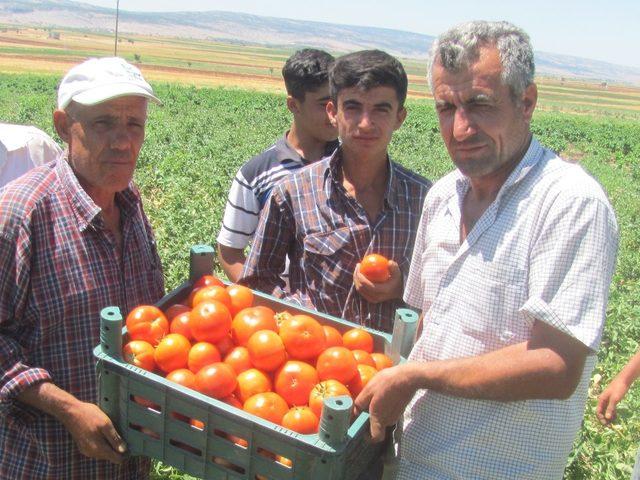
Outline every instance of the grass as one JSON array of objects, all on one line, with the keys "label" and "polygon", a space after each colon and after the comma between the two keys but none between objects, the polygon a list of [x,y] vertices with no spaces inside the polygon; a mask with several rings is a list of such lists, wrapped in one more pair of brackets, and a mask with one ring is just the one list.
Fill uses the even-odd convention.
[{"label": "grass", "polygon": [[[173,84],[155,84],[154,88],[164,103],[163,108],[151,107],[145,144],[141,153],[135,179],[141,188],[146,210],[155,229],[165,270],[167,288],[174,288],[187,275],[188,249],[193,244],[215,242],[230,182],[238,167],[247,159],[267,146],[286,129],[290,121],[281,95],[223,88],[201,89]],[[615,480],[629,476],[638,442],[640,390],[632,390],[622,403],[616,429],[605,429],[596,422],[594,410],[597,395],[638,347],[640,336],[640,157],[640,125],[634,121],[539,111],[534,117],[533,130],[545,145],[580,161],[605,187],[616,210],[621,234],[619,262],[612,286],[606,326],[594,378],[583,423],[565,473],[565,479]],[[428,100],[409,100],[406,124],[396,133],[390,149],[393,157],[406,166],[432,179],[438,179],[452,168],[439,134],[437,119]],[[53,134],[51,120],[57,78],[46,76],[0,74],[0,118],[8,122],[34,124]],[[153,475],[156,480],[191,478],[156,462]]]}]

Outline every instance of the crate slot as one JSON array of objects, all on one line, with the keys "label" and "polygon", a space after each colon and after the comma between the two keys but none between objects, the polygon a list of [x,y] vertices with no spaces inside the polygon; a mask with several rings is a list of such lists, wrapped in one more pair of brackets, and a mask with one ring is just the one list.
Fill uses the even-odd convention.
[{"label": "crate slot", "polygon": [[129,397],[130,401],[142,406],[155,413],[160,414],[162,410],[161,406],[151,401],[146,398],[139,395],[130,395]]},{"label": "crate slot", "polygon": [[202,457],[202,450],[196,448],[192,446],[178,440],[173,439],[169,439],[169,444],[175,447],[183,450],[199,457]]},{"label": "crate slot", "polygon": [[160,440],[160,435],[156,432],[148,428],[141,425],[130,423],[129,422],[128,427],[131,429],[142,433],[156,440]]},{"label": "crate slot", "polygon": [[246,470],[242,467],[233,463],[222,457],[213,456],[211,459],[217,465],[227,470],[230,470],[237,473],[245,474]]},{"label": "crate slot", "polygon": [[245,439],[236,435],[230,434],[218,429],[214,429],[214,433],[215,435],[224,439],[236,445],[237,446],[245,449],[248,448],[248,441]]}]

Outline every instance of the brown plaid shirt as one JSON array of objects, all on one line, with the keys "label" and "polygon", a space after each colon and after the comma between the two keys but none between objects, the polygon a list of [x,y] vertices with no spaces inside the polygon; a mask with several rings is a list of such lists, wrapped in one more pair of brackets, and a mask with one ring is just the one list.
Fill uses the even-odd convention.
[{"label": "brown plaid shirt", "polygon": [[[373,223],[369,220],[363,207],[352,197],[348,195],[341,182],[341,149],[331,157],[313,164],[286,178],[274,188],[270,199],[263,211],[252,248],[244,268],[242,282],[250,287],[331,315],[387,332],[391,331],[396,309],[405,305],[400,298],[372,305],[358,294],[353,283],[353,272],[357,263],[368,253],[378,253],[397,262],[405,278],[408,272],[416,231],[420,218],[424,199],[431,184],[428,180],[389,160],[390,174],[382,211]],[[281,277],[288,256],[290,261],[287,285]]]}]

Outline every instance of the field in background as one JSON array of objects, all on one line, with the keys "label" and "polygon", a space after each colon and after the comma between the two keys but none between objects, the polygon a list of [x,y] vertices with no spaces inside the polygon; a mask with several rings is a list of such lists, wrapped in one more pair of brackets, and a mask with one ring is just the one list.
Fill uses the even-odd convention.
[{"label": "field in background", "polygon": [[[167,288],[175,288],[187,275],[189,247],[194,244],[215,243],[230,182],[238,167],[248,158],[266,147],[287,128],[290,119],[284,107],[284,97],[278,94],[222,88],[201,88],[154,82],[154,88],[165,106],[150,108],[146,140],[140,156],[135,178],[141,190],[147,212],[155,230],[165,271]],[[640,388],[633,391],[621,405],[615,429],[602,428],[595,419],[594,410],[596,396],[638,347],[640,336],[640,191],[640,124],[636,121],[543,112],[534,115],[533,130],[543,143],[582,164],[604,185],[617,213],[621,235],[619,262],[612,286],[607,322],[583,424],[565,475],[566,480],[613,480],[629,478],[638,441],[640,422]],[[395,134],[391,147],[391,155],[402,164],[432,179],[438,179],[452,168],[440,137],[436,116],[430,101],[412,98],[408,103],[409,115],[403,127]],[[57,78],[49,75],[2,74],[0,85],[0,119],[13,123],[34,124],[53,134],[51,112],[54,107]],[[156,480],[188,478],[156,462]]]},{"label": "field in background", "polygon": [[[146,77],[152,80],[171,82],[197,86],[225,86],[269,92],[284,92],[280,71],[286,58],[293,52],[289,49],[227,44],[196,40],[122,34],[118,46],[118,54],[140,65]],[[22,73],[26,72],[61,75],[72,65],[87,57],[113,55],[114,43],[112,35],[70,30],[5,27],[0,29],[0,72]],[[547,111],[559,111],[611,117],[640,119],[640,88],[563,79],[538,78],[539,96],[539,109]],[[422,98],[430,96],[425,76],[425,60],[401,59],[409,75],[409,97]]]}]

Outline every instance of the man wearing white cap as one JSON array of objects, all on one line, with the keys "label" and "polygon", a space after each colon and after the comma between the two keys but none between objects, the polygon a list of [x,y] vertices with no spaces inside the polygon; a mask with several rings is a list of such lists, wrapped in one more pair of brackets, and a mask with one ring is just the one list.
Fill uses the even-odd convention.
[{"label": "man wearing white cap", "polygon": [[144,137],[148,100],[159,102],[137,68],[118,58],[91,59],[69,70],[58,88],[58,108],[53,115],[55,130],[68,147],[57,161],[33,169],[0,192],[0,453],[0,478],[57,479],[138,479],[147,477],[150,463],[145,458],[125,458],[126,447],[108,417],[96,406],[97,387],[92,349],[99,341],[99,312],[104,306],[117,305],[125,312],[137,305],[156,302],[164,293],[163,276],[154,238],[132,178]]}]

